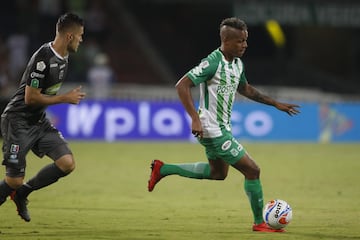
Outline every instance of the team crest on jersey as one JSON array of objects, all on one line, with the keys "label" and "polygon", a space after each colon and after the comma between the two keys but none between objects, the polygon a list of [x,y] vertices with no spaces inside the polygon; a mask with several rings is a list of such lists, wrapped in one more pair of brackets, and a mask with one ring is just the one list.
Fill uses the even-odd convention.
[{"label": "team crest on jersey", "polygon": [[41,72],[45,70],[46,66],[47,65],[43,62],[45,61],[39,61],[41,62],[37,62],[36,66],[36,70],[41,71]]}]

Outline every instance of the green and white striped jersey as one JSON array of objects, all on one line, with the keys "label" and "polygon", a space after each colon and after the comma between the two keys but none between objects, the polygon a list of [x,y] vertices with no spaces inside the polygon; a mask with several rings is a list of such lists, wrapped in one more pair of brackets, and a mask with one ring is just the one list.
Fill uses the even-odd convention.
[{"label": "green and white striped jersey", "polygon": [[218,137],[222,135],[221,129],[231,130],[231,115],[237,89],[239,84],[243,84],[247,82],[244,71],[244,67],[240,58],[235,58],[232,62],[228,62],[220,50],[216,49],[204,59],[202,60],[200,64],[189,71],[187,75],[193,82],[196,86],[200,84],[199,115],[202,125],[204,138],[209,138]]}]

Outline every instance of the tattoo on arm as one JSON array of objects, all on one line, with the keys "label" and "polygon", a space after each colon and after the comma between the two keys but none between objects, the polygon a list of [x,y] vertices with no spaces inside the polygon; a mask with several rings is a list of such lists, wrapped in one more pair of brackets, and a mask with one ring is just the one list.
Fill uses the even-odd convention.
[{"label": "tattoo on arm", "polygon": [[269,105],[275,105],[276,101],[270,97],[265,95],[260,92],[255,88],[248,84],[244,86],[243,85],[240,89],[239,87],[239,93],[252,100],[257,102]]}]

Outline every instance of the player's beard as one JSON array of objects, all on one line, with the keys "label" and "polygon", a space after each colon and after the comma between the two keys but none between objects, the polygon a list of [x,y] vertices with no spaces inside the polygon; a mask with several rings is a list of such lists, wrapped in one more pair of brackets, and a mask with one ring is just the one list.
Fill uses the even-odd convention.
[{"label": "player's beard", "polygon": [[242,57],[244,54],[246,49],[240,49],[242,50],[238,50],[236,54],[237,56],[238,57]]},{"label": "player's beard", "polygon": [[73,46],[69,45],[68,46],[67,51],[71,53],[72,53],[76,52],[77,48],[76,50]]},{"label": "player's beard", "polygon": [[76,42],[72,41],[70,42],[69,43],[67,49],[68,52],[73,53],[77,52],[78,44],[76,47],[76,44],[73,44]]}]

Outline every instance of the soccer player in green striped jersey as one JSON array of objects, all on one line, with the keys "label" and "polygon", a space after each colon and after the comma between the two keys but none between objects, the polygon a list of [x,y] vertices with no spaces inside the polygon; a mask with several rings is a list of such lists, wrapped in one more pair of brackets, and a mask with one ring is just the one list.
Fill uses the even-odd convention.
[{"label": "soccer player in green striped jersey", "polygon": [[[148,184],[148,190],[152,191],[157,183],[165,176],[174,175],[196,179],[225,180],[230,165],[243,174],[245,178],[244,188],[249,200],[254,218],[253,231],[273,232],[284,231],[272,229],[265,224],[262,216],[263,202],[263,193],[260,178],[260,169],[245,149],[233,136],[231,130],[231,114],[236,92],[254,101],[272,106],[292,116],[299,113],[299,105],[279,102],[270,97],[263,94],[248,83],[245,74],[243,62],[240,58],[244,53],[247,47],[247,41],[248,35],[247,26],[244,21],[234,17],[225,19],[220,23],[220,30],[221,46],[208,55],[200,64],[192,69],[179,80],[176,86],[179,97],[185,109],[192,119],[191,131],[200,143],[204,146],[208,162],[200,162],[189,164],[166,164],[159,160],[154,160],[151,165],[152,170]],[[200,92],[199,107],[196,111],[190,89],[195,86],[199,86]]]}]

